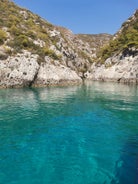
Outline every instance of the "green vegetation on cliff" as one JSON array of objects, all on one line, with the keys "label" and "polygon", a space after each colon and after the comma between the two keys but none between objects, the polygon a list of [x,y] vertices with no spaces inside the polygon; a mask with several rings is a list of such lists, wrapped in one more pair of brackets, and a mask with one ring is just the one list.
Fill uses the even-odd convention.
[{"label": "green vegetation on cliff", "polygon": [[49,47],[54,41],[55,40],[50,39],[48,33],[47,33],[53,26],[53,25],[46,21],[42,19],[37,15],[33,14],[29,11],[25,9],[21,8],[17,6],[12,2],[7,0],[0,0],[0,45],[4,44],[7,46],[11,47],[12,52],[10,53],[16,53],[20,52],[24,49],[36,54],[40,55],[41,59],[42,60],[43,60],[42,56],[43,57],[47,55],[53,58],[59,59],[60,57],[53,52],[55,51],[50,50]]},{"label": "green vegetation on cliff", "polygon": [[[94,62],[104,63],[106,59],[127,49],[133,47],[138,48],[138,9],[134,15],[127,20],[122,26],[121,30],[112,38],[112,35],[106,34],[96,34],[98,35],[82,34],[74,35],[70,30],[61,27],[55,26],[44,20],[40,17],[38,15],[34,14],[28,10],[19,7],[12,2],[8,0],[0,0],[0,47],[3,46],[6,54],[16,54],[25,50],[38,55],[38,61],[40,62],[44,61],[45,56],[48,56],[54,60],[58,60],[63,61],[63,63],[70,66],[74,69],[74,64],[78,72],[80,70],[85,70],[90,68],[90,64]],[[2,58],[4,58],[2,54]]]},{"label": "green vegetation on cliff", "polygon": [[0,45],[3,44],[7,37],[6,32],[0,29]]},{"label": "green vegetation on cliff", "polygon": [[138,10],[137,10],[134,15],[127,20],[127,21],[122,24],[122,28],[121,29],[108,44],[101,48],[101,49],[98,54],[99,62],[103,62],[108,58],[115,54],[117,54],[123,51],[124,51],[129,48],[132,47],[138,48]]},{"label": "green vegetation on cliff", "polygon": [[78,34],[78,37],[84,42],[89,43],[90,47],[95,49],[96,51],[100,50],[98,49],[109,42],[109,41],[112,37],[112,35],[103,33],[104,34]]}]

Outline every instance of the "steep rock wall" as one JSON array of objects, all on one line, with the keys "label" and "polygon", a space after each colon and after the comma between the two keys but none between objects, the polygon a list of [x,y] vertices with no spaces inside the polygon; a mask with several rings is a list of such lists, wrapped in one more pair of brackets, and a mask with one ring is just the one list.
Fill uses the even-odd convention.
[{"label": "steep rock wall", "polygon": [[91,67],[91,74],[90,72],[87,76],[87,79],[95,80],[108,81],[112,81],[129,83],[133,83],[138,84],[138,50],[134,48],[131,48],[126,50],[128,51],[122,52],[120,54],[112,56],[112,57],[107,59],[103,65],[97,65],[94,63]]},{"label": "steep rock wall", "polygon": [[59,63],[58,61],[52,64],[51,58],[46,58],[45,62],[38,64],[37,60],[38,56],[25,51],[24,53],[16,55],[16,56],[9,57],[5,60],[0,60],[0,87],[2,88],[15,87],[38,86],[59,85],[72,84],[81,83],[82,81],[80,77],[78,76],[76,72],[65,66]]}]

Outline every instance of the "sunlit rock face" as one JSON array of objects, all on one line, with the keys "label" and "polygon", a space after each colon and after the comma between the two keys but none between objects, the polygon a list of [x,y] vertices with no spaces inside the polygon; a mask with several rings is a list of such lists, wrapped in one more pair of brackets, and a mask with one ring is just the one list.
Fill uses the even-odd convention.
[{"label": "sunlit rock face", "polygon": [[138,84],[138,50],[134,49],[132,50],[130,50],[126,53],[120,53],[120,54],[107,59],[105,62],[105,64],[98,66],[94,63],[91,68],[91,73],[86,77],[89,79],[105,81],[112,81],[130,83],[134,83]]},{"label": "sunlit rock face", "polygon": [[[7,0],[3,1],[0,1],[0,12],[1,16],[0,29],[0,88],[15,87],[59,85],[64,85],[80,83],[85,79],[94,80],[108,80],[122,82],[132,82],[137,83],[138,73],[138,52],[137,29],[138,11],[136,11],[134,15],[126,21],[118,32],[114,36],[107,34],[80,34],[74,35],[72,31],[65,28],[53,25],[47,21],[27,10],[19,7],[12,2]],[[114,43],[119,43],[120,36],[125,33],[132,42],[127,43],[123,46],[121,42],[120,50],[116,50],[117,44],[110,45],[110,42]],[[100,54],[107,44],[110,52],[108,52],[109,55],[105,57],[104,52],[100,57]],[[111,52],[112,50],[110,46],[115,46],[115,51]],[[134,31],[132,28],[135,24]],[[131,35],[134,39],[130,39]]]}]

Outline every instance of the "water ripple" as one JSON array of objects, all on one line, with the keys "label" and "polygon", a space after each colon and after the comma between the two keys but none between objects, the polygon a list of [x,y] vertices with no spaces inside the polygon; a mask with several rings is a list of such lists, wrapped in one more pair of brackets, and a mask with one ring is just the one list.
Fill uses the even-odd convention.
[{"label": "water ripple", "polygon": [[120,84],[104,83],[93,82],[78,86],[66,87],[57,87],[34,89],[12,89],[0,90],[0,183],[5,184],[80,184],[124,184],[136,183],[138,173],[137,169],[138,141],[138,91],[137,87]]}]

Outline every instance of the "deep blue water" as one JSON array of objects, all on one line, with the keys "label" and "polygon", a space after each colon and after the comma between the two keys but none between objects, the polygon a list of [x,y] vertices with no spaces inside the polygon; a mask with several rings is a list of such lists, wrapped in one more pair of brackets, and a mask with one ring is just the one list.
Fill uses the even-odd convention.
[{"label": "deep blue water", "polygon": [[0,184],[138,184],[138,86],[129,86],[121,84],[103,83],[94,82],[79,86],[63,87],[57,87],[33,89],[4,89],[0,90]]}]

